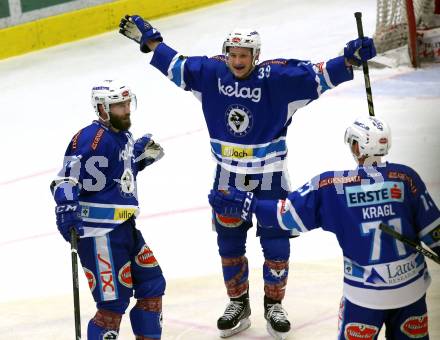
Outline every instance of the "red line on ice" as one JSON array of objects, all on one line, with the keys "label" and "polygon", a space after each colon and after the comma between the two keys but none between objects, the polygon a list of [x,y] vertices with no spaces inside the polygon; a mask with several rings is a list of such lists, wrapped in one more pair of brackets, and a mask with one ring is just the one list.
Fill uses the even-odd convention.
[{"label": "red line on ice", "polygon": [[[137,218],[138,220],[151,219],[163,217],[180,214],[190,213],[203,210],[208,210],[211,208],[208,206],[197,206],[193,207],[175,210],[159,212],[150,214],[141,215]],[[20,238],[11,240],[0,242],[0,247],[7,245],[35,239],[42,238],[58,234],[58,232],[56,231],[51,232],[33,235]],[[54,218],[54,230],[55,228],[55,216]]]}]

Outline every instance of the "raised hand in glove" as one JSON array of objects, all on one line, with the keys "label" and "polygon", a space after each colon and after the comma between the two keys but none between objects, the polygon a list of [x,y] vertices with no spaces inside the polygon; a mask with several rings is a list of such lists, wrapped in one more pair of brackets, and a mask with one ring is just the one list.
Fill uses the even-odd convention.
[{"label": "raised hand in glove", "polygon": [[137,15],[129,16],[131,15],[127,15],[123,18],[122,18],[119,26],[120,28],[119,33],[120,33],[130,39],[135,41],[140,44],[140,50],[145,53],[147,53],[151,51],[147,44],[148,41],[158,41],[162,43],[163,39],[159,31],[152,27],[150,23],[141,17]]},{"label": "raised hand in glove", "polygon": [[136,158],[135,160],[138,165],[138,170],[141,171],[146,167],[159,160],[164,156],[164,152],[162,147],[157,143],[156,143],[151,139],[152,135],[151,134],[147,134],[137,140],[134,145],[134,154]]},{"label": "raised hand in glove", "polygon": [[66,241],[70,242],[70,232],[73,227],[76,231],[77,235],[80,236],[84,235],[84,229],[83,231],[82,221],[80,213],[80,207],[77,203],[73,202],[72,203],[58,204],[55,209],[56,217],[56,223],[59,231],[63,237]]},{"label": "raised hand in glove", "polygon": [[247,192],[241,191],[233,187],[229,187],[227,191],[225,190],[211,190],[208,199],[210,204],[215,212],[221,215],[229,217],[235,217],[240,218],[246,221],[252,221],[252,215],[255,210],[257,200],[252,192]]},{"label": "raised hand in glove", "polygon": [[344,50],[344,56],[348,62],[352,65],[359,66],[364,62],[376,56],[376,51],[373,39],[366,37],[362,38],[359,38],[348,42]]}]

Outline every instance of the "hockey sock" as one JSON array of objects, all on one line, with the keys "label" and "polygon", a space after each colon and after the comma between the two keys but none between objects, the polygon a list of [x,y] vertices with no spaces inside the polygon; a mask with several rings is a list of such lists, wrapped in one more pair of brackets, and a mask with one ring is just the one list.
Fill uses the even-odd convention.
[{"label": "hockey sock", "polygon": [[246,256],[239,256],[241,257],[229,258],[222,257],[222,262],[223,274],[228,296],[232,298],[240,297],[248,291],[249,284],[248,279],[248,262]]},{"label": "hockey sock", "polygon": [[109,311],[105,310],[98,310],[93,319],[89,321],[87,333],[87,338],[90,340],[103,340],[118,339],[119,329],[120,323],[123,315]]},{"label": "hockey sock", "polygon": [[288,261],[275,261],[266,259],[263,267],[264,289],[266,297],[275,301],[281,301],[284,297],[285,293],[285,289],[287,282],[289,265]]},{"label": "hockey sock", "polygon": [[162,331],[162,297],[152,297],[148,298],[139,299],[136,304],[130,312],[130,318],[133,332],[136,336],[136,339],[142,340],[151,339],[160,339]]}]

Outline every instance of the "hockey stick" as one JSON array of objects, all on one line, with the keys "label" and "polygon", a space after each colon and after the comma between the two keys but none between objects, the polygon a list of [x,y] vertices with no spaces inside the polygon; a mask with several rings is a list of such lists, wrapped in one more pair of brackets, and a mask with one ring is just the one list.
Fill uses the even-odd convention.
[{"label": "hockey stick", "polygon": [[[365,86],[367,97],[369,115],[371,116],[375,116],[374,111],[373,100],[369,74],[368,61],[362,62],[364,76]],[[358,33],[358,37],[362,39],[364,37],[362,21],[362,13],[360,12],[355,12],[354,15],[356,19]]]},{"label": "hockey stick", "polygon": [[426,249],[420,244],[410,239],[395,231],[394,229],[387,225],[383,223],[381,223],[379,227],[381,230],[388,234],[407,245],[411,246],[413,248],[418,252],[426,257],[430,258],[432,260],[438,264],[440,264],[440,257],[430,251]]},{"label": "hockey stick", "polygon": [[78,262],[77,257],[78,247],[77,240],[78,236],[75,229],[73,227],[70,232],[71,242],[71,250],[72,272],[73,288],[74,308],[75,330],[75,340],[81,340],[81,331],[80,310],[79,290],[78,269]]}]

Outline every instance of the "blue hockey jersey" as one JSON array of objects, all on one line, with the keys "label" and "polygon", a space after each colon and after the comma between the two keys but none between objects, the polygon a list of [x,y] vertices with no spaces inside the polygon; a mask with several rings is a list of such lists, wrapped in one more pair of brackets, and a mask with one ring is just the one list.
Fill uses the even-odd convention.
[{"label": "blue hockey jersey", "polygon": [[84,230],[84,237],[104,235],[131,217],[139,214],[136,183],[136,178],[138,171],[143,169],[141,162],[135,162],[134,141],[130,132],[126,131],[115,132],[99,122],[95,120],[91,125],[87,126],[74,135],[66,150],[63,167],[51,186],[56,200],[76,202],[80,204]]},{"label": "blue hockey jersey", "polygon": [[190,91],[202,102],[202,108],[210,137],[212,154],[217,163],[229,171],[239,173],[258,173],[282,171],[287,152],[285,136],[293,114],[300,108],[310,103],[327,90],[345,81],[353,79],[352,69],[345,66],[344,57],[338,57],[324,63],[312,64],[311,62],[292,59],[277,59],[259,63],[247,79],[241,80],[234,77],[227,65],[225,56],[205,57],[183,57],[163,42],[155,49],[151,64],[159,70],[178,86],[185,90]]},{"label": "blue hockey jersey", "polygon": [[326,172],[314,178],[298,190],[291,193],[285,201],[264,201],[258,203],[256,212],[259,223],[264,226],[305,232],[319,227],[335,234],[343,252],[344,258],[344,296],[355,304],[374,309],[388,309],[402,307],[415,301],[424,295],[429,284],[430,279],[424,257],[380,230],[378,225],[382,222],[390,226],[398,232],[413,240],[420,240],[440,254],[440,212],[430,196],[423,182],[414,170],[404,165],[388,163],[376,167],[360,167],[354,171]]}]

